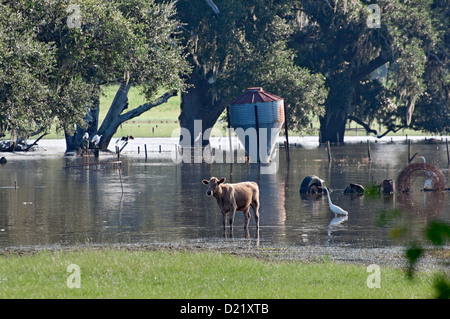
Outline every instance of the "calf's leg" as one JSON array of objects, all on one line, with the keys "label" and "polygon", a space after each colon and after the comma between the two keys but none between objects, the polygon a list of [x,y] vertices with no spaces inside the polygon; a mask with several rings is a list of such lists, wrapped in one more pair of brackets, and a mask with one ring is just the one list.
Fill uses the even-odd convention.
[{"label": "calf's leg", "polygon": [[223,229],[226,230],[226,216],[227,212],[222,212],[223,220]]},{"label": "calf's leg", "polygon": [[231,231],[233,226],[235,214],[236,210],[236,208],[231,208],[229,212],[230,214],[229,219],[230,229]]},{"label": "calf's leg", "polygon": [[259,227],[259,202],[257,201],[253,201],[251,205],[254,214],[255,222],[258,229]]},{"label": "calf's leg", "polygon": [[243,213],[245,220],[244,229],[248,229],[249,222],[251,217],[250,211],[250,207],[247,208],[247,209],[243,211]]}]

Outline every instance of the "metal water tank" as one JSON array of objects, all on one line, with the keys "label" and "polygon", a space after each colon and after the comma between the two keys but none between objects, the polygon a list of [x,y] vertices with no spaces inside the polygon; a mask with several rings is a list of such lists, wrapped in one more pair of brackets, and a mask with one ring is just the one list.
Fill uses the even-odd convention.
[{"label": "metal water tank", "polygon": [[247,88],[245,93],[231,102],[228,107],[230,125],[237,134],[249,157],[252,162],[256,162],[259,160],[264,163],[270,162],[279,133],[285,120],[284,107],[284,100],[280,97],[264,91],[261,87]]}]

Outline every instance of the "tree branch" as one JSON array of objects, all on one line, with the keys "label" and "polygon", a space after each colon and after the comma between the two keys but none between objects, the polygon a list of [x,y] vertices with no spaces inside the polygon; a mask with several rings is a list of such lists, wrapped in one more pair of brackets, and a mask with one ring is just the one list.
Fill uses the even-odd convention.
[{"label": "tree branch", "polygon": [[376,135],[378,134],[377,130],[371,129],[369,125],[365,123],[361,120],[360,119],[355,117],[356,116],[348,115],[347,119],[351,120],[364,127],[367,133],[372,133]]},{"label": "tree branch", "polygon": [[27,152],[35,145],[39,142],[38,141],[48,134],[49,133],[45,133],[43,134],[35,140],[35,142],[29,145],[27,145],[26,149],[23,151]]},{"label": "tree branch", "polygon": [[356,75],[352,76],[352,80],[356,82],[358,82],[364,79],[364,77],[368,75],[374,71],[379,67],[383,65],[389,61],[387,58],[383,57],[383,55],[379,55],[376,59],[373,60],[365,66],[361,68],[360,69],[358,73]]},{"label": "tree branch", "polygon": [[450,66],[446,66],[439,58],[437,55],[438,54],[433,53],[430,49],[428,52],[428,55],[434,58],[442,67],[446,69],[450,69]]},{"label": "tree branch", "polygon": [[395,129],[391,127],[389,127],[387,131],[382,134],[376,137],[381,138],[383,137],[390,132],[394,132],[395,133],[401,129],[407,127],[405,126],[401,126],[399,127],[396,129]]},{"label": "tree branch", "polygon": [[129,111],[126,113],[119,116],[119,119],[121,123],[136,117],[149,110],[155,107],[167,102],[169,99],[177,94],[177,92],[178,91],[175,90],[167,92],[158,98],[155,102],[151,103],[146,103],[134,109]]},{"label": "tree branch", "polygon": [[212,0],[205,0],[206,2],[212,9],[216,15],[219,15],[220,12],[218,8]]}]

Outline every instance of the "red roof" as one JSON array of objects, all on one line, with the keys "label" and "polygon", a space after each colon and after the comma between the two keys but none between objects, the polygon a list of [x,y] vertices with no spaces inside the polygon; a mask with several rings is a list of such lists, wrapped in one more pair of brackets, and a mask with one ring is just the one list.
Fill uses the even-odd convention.
[{"label": "red roof", "polygon": [[280,97],[270,93],[265,92],[261,87],[254,87],[252,88],[248,88],[245,93],[231,102],[230,104],[247,104],[265,102],[269,102],[276,101],[284,99]]}]

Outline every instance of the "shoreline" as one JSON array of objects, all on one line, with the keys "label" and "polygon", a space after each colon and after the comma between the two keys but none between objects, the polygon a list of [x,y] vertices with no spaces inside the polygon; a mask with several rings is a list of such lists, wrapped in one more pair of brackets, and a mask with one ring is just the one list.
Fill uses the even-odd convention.
[{"label": "shoreline", "polygon": [[[445,145],[446,141],[450,140],[450,136],[432,136],[418,135],[416,136],[400,135],[398,136],[387,136],[380,139],[374,136],[345,136],[343,145],[350,145],[366,143],[371,143],[383,145],[388,144],[402,144],[406,145],[408,140],[412,143],[420,144]],[[127,146],[120,154],[131,154],[136,152],[138,146],[142,146],[148,144],[150,153],[158,152],[158,147],[163,146],[162,152],[169,152],[173,151],[175,145],[179,144],[179,137],[138,137],[129,141]],[[66,156],[66,146],[64,138],[50,139],[52,138],[39,140],[38,144],[27,152],[0,152],[0,156],[23,155],[43,155],[59,153]],[[301,148],[310,149],[322,147],[327,144],[320,144],[318,140],[318,136],[289,136],[289,146],[293,148]],[[225,152],[229,147],[229,141],[227,136],[222,137],[214,137],[210,138],[210,143],[213,148],[220,148]],[[234,135],[232,138],[233,149],[236,150],[242,147],[238,138]],[[283,135],[277,138],[277,145],[283,148],[287,140]],[[115,148],[114,143],[112,140],[107,150],[115,155]],[[27,142],[32,144],[36,139],[31,139]],[[333,147],[340,147],[334,144]]]},{"label": "shoreline", "polygon": [[[65,252],[89,250],[99,251],[104,250],[149,251],[204,253],[208,252],[231,255],[239,257],[259,259],[270,262],[285,262],[320,263],[333,262],[337,264],[350,264],[364,266],[374,264],[385,267],[404,269],[408,268],[408,261],[405,254],[407,246],[377,247],[364,248],[312,245],[293,246],[273,245],[262,245],[258,247],[247,247],[255,242],[249,239],[245,244],[243,240],[232,241],[218,246],[214,241],[207,242],[198,240],[191,241],[156,242],[100,244],[54,245],[22,246],[0,248],[0,255],[4,256],[13,255],[25,256],[32,255],[42,252]],[[439,248],[433,247],[425,247],[424,254],[414,267],[419,271],[430,272],[448,269],[450,261],[450,245],[445,245]]]}]

